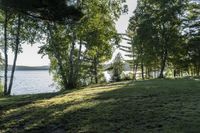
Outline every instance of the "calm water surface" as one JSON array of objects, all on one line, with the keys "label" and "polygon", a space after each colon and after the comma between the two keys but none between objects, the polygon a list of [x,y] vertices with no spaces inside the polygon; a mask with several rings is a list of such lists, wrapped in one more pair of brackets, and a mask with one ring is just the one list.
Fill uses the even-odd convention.
[{"label": "calm water surface", "polygon": [[[57,92],[58,90],[58,89],[53,81],[52,77],[49,73],[48,71],[16,71],[15,74],[12,91],[11,94],[13,95],[30,94],[44,93],[53,92]],[[9,74],[10,76],[10,73]]]}]

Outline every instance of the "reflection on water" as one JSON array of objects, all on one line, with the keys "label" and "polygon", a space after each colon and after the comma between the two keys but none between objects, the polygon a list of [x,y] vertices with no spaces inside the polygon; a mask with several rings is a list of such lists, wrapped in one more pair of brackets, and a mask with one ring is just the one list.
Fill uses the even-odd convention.
[{"label": "reflection on water", "polygon": [[[30,94],[43,93],[54,92],[58,91],[58,90],[54,82],[53,81],[52,76],[50,76],[48,71],[17,71],[16,70],[14,80],[13,82],[13,86],[11,94],[13,95]],[[10,71],[8,74],[10,75]]]}]

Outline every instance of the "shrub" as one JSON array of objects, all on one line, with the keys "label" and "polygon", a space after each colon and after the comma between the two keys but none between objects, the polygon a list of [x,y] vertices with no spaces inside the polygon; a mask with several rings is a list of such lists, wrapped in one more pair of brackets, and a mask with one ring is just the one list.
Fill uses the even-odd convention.
[{"label": "shrub", "polygon": [[128,74],[123,73],[121,74],[122,80],[126,80],[124,81],[128,80],[132,80],[133,78],[133,74],[132,73],[128,73]]}]

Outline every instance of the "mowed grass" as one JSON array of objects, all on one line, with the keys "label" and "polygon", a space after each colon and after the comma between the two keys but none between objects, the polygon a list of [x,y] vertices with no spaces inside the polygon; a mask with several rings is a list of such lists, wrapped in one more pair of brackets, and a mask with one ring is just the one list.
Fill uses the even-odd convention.
[{"label": "mowed grass", "polygon": [[200,132],[200,80],[192,80],[181,79],[177,80],[153,80],[130,82],[122,82],[89,87],[81,89],[68,91],[62,93],[18,96],[4,98],[0,98],[0,133],[78,133],[152,133],[160,132],[169,133],[189,133]]}]

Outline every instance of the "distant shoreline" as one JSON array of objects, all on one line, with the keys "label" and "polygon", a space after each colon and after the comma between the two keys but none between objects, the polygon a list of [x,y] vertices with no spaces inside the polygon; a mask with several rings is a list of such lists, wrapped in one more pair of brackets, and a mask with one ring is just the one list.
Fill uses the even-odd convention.
[{"label": "distant shoreline", "polygon": [[[50,67],[48,66],[16,66],[16,69],[14,70],[19,71],[38,71],[41,70],[39,71],[45,70],[49,70]],[[9,72],[10,71],[12,70],[12,66],[10,64],[8,67]]]},{"label": "distant shoreline", "polygon": [[[28,70],[14,70],[17,71],[49,71],[49,69],[30,69]],[[10,69],[9,71],[11,71]]]}]

